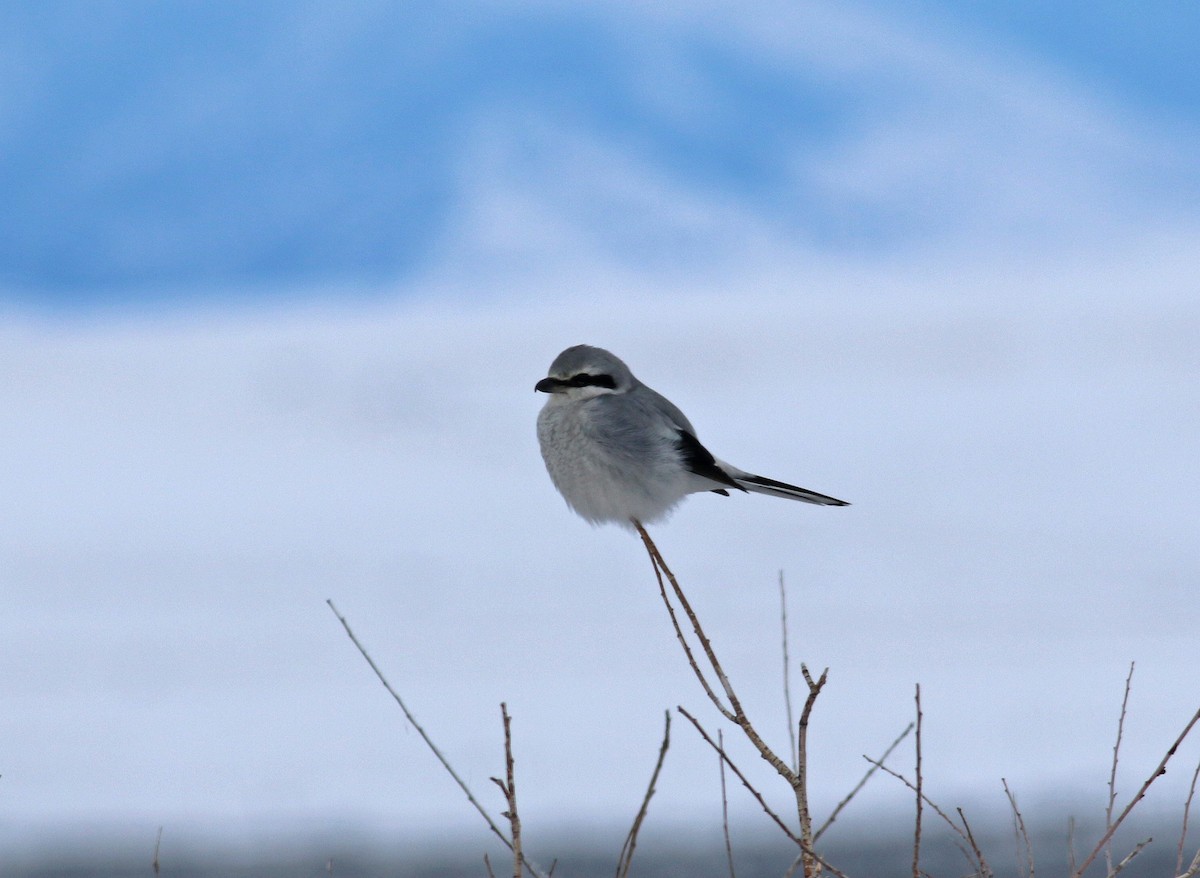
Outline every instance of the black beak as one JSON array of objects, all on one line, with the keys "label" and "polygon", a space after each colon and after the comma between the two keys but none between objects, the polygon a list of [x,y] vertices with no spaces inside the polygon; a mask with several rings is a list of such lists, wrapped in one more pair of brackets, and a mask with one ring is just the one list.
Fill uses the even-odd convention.
[{"label": "black beak", "polygon": [[555,378],[548,377],[536,382],[535,389],[536,392],[553,393],[562,385],[562,381]]}]

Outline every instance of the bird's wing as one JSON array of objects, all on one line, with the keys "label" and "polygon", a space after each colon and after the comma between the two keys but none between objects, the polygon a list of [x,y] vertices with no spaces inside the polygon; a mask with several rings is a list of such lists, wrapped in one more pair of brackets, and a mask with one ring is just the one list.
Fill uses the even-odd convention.
[{"label": "bird's wing", "polygon": [[748,489],[737,482],[719,465],[714,457],[689,430],[679,428],[675,445],[680,453],[683,464],[691,472],[721,484],[746,492]]}]

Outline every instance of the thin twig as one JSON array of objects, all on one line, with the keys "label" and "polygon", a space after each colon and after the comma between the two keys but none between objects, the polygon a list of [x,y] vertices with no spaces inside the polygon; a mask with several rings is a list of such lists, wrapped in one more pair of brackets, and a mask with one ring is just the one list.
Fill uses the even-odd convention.
[{"label": "thin twig", "polygon": [[976,841],[968,821],[962,808],[957,806],[956,810],[963,824],[961,834],[969,843],[979,869],[981,878],[991,878],[993,873]]},{"label": "thin twig", "polygon": [[[728,814],[728,806],[725,771],[725,759],[719,755],[718,761],[720,777],[722,812],[722,825],[728,866],[730,878],[736,878],[729,827]],[[723,749],[723,733],[718,729],[718,744]]]},{"label": "thin twig", "polygon": [[511,850],[513,846],[511,841],[501,830],[485,809],[478,801],[470,789],[449,763],[447,759],[418,722],[401,697],[393,688],[367,651],[356,637],[344,616],[342,616],[330,599],[326,602],[343,627],[348,636],[392,698],[399,706],[410,724],[414,727],[428,747],[464,793],[469,801],[483,818],[493,833]]},{"label": "thin twig", "polygon": [[[933,801],[922,791],[921,796],[923,802],[927,805],[962,838],[969,841],[969,835],[961,828]],[[907,777],[880,762],[863,755],[864,760],[903,783],[915,793],[917,788]]]},{"label": "thin twig", "polygon": [[[801,671],[809,691],[802,709],[798,727],[797,759],[796,780],[794,786],[803,850],[811,851],[814,842],[807,793],[807,731],[815,701],[827,680],[828,668],[825,668],[819,678],[814,681],[806,665],[802,662]],[[814,878],[818,873],[814,862],[806,862],[804,873],[807,878]]]},{"label": "thin twig", "polygon": [[159,857],[163,828],[161,825],[157,831],[156,839],[153,856],[152,865],[153,871],[156,876],[160,874],[160,861]]},{"label": "thin twig", "polygon": [[1069,861],[1069,872],[1074,874],[1076,867],[1075,834],[1075,819],[1073,815],[1068,818],[1067,838],[1067,842]]},{"label": "thin twig", "polygon": [[922,750],[921,746],[922,714],[920,696],[920,686],[916,683],[915,694],[916,715],[915,748],[916,755],[915,816],[912,869],[913,878],[921,878],[919,866],[921,836],[922,800],[923,796],[922,791],[923,780],[922,775]]},{"label": "thin twig", "polygon": [[790,684],[790,662],[788,644],[788,631],[786,589],[783,570],[779,570],[778,582],[780,601],[781,639],[782,644],[783,688],[793,770],[799,771],[797,744]]},{"label": "thin twig", "polygon": [[1179,878],[1195,878],[1195,876],[1200,875],[1200,849],[1198,849],[1186,872],[1176,877]]},{"label": "thin twig", "polygon": [[1180,874],[1183,868],[1184,848],[1187,834],[1190,808],[1196,789],[1197,781],[1200,776],[1200,760],[1197,765],[1192,777],[1183,811],[1181,832],[1177,850],[1176,875]]},{"label": "thin twig", "polygon": [[1080,878],[1086,870],[1108,843],[1117,829],[1132,810],[1143,797],[1150,786],[1159,776],[1166,773],[1166,765],[1194,726],[1200,719],[1200,709],[1198,709],[1172,744],[1155,770],[1144,783],[1116,820],[1107,830],[1104,836],[1078,869],[1073,873],[1072,878]]},{"label": "thin twig", "polygon": [[720,756],[760,805],[766,814],[776,823],[786,836],[802,850],[803,854],[811,856],[814,861],[837,878],[847,878],[844,873],[832,866],[818,855],[810,848],[806,850],[803,840],[794,834],[791,830],[767,804],[764,798],[749,781],[720,745],[710,736],[697,719],[681,706],[677,706],[677,711],[690,721],[702,737]]},{"label": "thin twig", "polygon": [[[634,524],[652,560],[663,600],[666,604],[676,632],[694,671],[710,700],[724,717],[738,726],[764,759],[796,790],[799,783],[798,775],[766,744],[746,714],[716,655],[696,615],[676,578],[667,565],[657,547],[641,523],[634,520]],[[718,698],[701,671],[679,625],[663,584],[663,574],[667,578],[677,599],[684,610],[700,643],[708,662],[719,681],[729,703],[728,707]]]},{"label": "thin twig", "polygon": [[486,871],[489,878],[496,878],[493,870],[487,853],[485,853],[483,857]]},{"label": "thin twig", "polygon": [[665,725],[663,738],[655,765],[645,794],[638,812],[622,846],[616,871],[616,878],[627,878],[641,825],[647,813],[650,801],[656,790],[656,784],[665,760],[670,741],[670,731],[671,717],[669,710],[665,712]]},{"label": "thin twig", "polygon": [[1152,837],[1144,840],[1137,845],[1127,856],[1108,873],[1107,878],[1114,878],[1119,873],[1147,846],[1153,841]]},{"label": "thin twig", "polygon": [[759,792],[749,781],[724,750],[708,733],[694,716],[681,706],[677,706],[678,712],[690,721],[702,737],[720,756],[760,805],[764,811],[776,824],[790,840],[800,846],[801,841],[778,815],[773,811]]},{"label": "thin twig", "polygon": [[[737,722],[734,713],[720,700],[697,662],[677,617],[674,606],[668,597],[663,577],[664,571],[677,595],[681,595],[677,582],[662,558],[657,547],[639,522],[633,521],[650,556],[662,599],[666,607],[674,629],[691,667],[709,699],[723,716],[732,722]],[[710,663],[714,660],[702,631],[698,630],[699,624],[691,610],[690,606],[684,597],[681,602],[710,658]]]},{"label": "thin twig", "polygon": [[504,735],[506,772],[506,782],[494,777],[490,778],[505,794],[508,810],[501,814],[509,820],[512,838],[512,851],[514,859],[514,878],[522,878],[523,864],[521,837],[521,826],[517,806],[517,800],[515,788],[514,765],[511,737],[511,718],[507,711],[506,703],[502,702],[501,707]]},{"label": "thin twig", "polygon": [[1014,816],[1014,831],[1017,835],[1018,843],[1023,843],[1025,851],[1026,875],[1030,878],[1034,878],[1034,860],[1032,848],[1023,818],[1014,795],[1008,785],[1006,779],[1002,778],[1002,785]]},{"label": "thin twig", "polygon": [[[1116,790],[1115,785],[1119,759],[1119,752],[1122,741],[1124,724],[1127,714],[1127,709],[1135,663],[1131,662],[1129,672],[1125,681],[1124,691],[1119,718],[1116,738],[1113,749],[1109,783],[1109,792],[1106,810],[1106,831],[1112,826],[1112,816],[1116,798]],[[1108,874],[1113,874],[1111,839],[1105,848],[1105,857]]]},{"label": "thin twig", "polygon": [[[818,841],[825,831],[833,824],[840,813],[866,784],[874,773],[878,770],[876,766],[872,765],[849,793],[838,803],[829,816],[813,835],[814,842]],[[915,723],[910,723],[889,746],[879,758],[880,763],[884,762],[901,742],[908,736],[915,727]]]}]

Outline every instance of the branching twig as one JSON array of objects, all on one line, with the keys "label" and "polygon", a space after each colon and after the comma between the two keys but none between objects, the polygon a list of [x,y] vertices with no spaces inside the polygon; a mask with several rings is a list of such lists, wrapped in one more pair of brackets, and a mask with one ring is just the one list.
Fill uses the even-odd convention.
[{"label": "branching twig", "polygon": [[1147,846],[1153,841],[1153,838],[1147,838],[1141,842],[1121,861],[1112,869],[1108,873],[1107,878],[1114,878],[1119,873]]},{"label": "branching twig", "polygon": [[[1127,714],[1127,709],[1135,663],[1131,662],[1129,672],[1126,679],[1119,718],[1116,738],[1113,749],[1109,783],[1109,792],[1106,810],[1106,831],[1112,826],[1112,816],[1116,798],[1116,790],[1115,785],[1119,759],[1119,752],[1122,741],[1124,724]],[[1107,871],[1111,875],[1113,871],[1111,840],[1105,847],[1105,856]]]},{"label": "branching twig", "polygon": [[[646,530],[639,522],[633,521],[652,561],[663,601],[666,605],[678,638],[694,672],[712,703],[724,717],[741,728],[743,732],[759,753],[795,790],[798,783],[797,775],[763,740],[745,712],[695,613],[681,587]],[[721,685],[730,705],[726,706],[716,694],[696,661],[668,597],[663,580],[664,575],[670,583],[672,591],[688,618],[709,664]]]},{"label": "branching twig", "polygon": [[[486,810],[475,797],[471,790],[450,764],[448,760],[436,745],[383,674],[370,655],[351,629],[345,617],[341,615],[331,599],[326,602],[352,642],[388,693],[401,709],[409,724],[413,726],[427,746],[466,796],[469,801],[485,821],[490,829],[508,849],[512,850],[514,845],[498,826]],[[525,867],[534,878],[543,878],[543,873],[526,857],[522,857]]]},{"label": "branching twig", "polygon": [[913,878],[921,878],[919,866],[921,836],[922,800],[922,751],[921,746],[922,714],[920,696],[920,687],[917,683],[915,691],[916,719],[915,746],[916,755],[915,818],[912,869]]},{"label": "branching twig", "polygon": [[1027,878],[1034,878],[1034,861],[1032,848],[1025,824],[1014,795],[1007,784],[1006,779],[1002,778],[1002,785],[1014,816],[1014,830],[1019,842],[1023,843],[1025,851],[1026,871]]},{"label": "branching twig", "polygon": [[447,759],[418,722],[400,696],[393,688],[369,654],[354,634],[347,621],[340,613],[330,599],[326,602],[342,626],[352,642],[366,661],[388,693],[399,706],[410,724],[415,728],[425,743],[466,796],[468,800],[483,818],[493,833],[511,850],[513,846],[511,842],[475,797],[471,790],[449,763]]},{"label": "branching twig", "polygon": [[1183,811],[1181,832],[1177,850],[1177,860],[1175,872],[1178,876],[1182,872],[1184,851],[1188,829],[1189,814],[1191,805],[1196,789],[1197,781],[1200,776],[1200,762],[1198,762],[1192,777]]},{"label": "branching twig", "polygon": [[1195,878],[1195,876],[1200,875],[1200,849],[1198,849],[1186,872],[1181,874],[1176,878]]},{"label": "branching twig", "polygon": [[802,856],[806,854],[822,867],[838,878],[847,878],[845,874],[825,861],[809,847],[806,851],[804,842],[795,834],[769,806],[763,797],[749,781],[720,745],[712,738],[695,717],[680,705],[676,710],[692,723],[702,737],[719,755],[756,800],[765,812],[779,827],[784,834],[803,851]]},{"label": "branching twig", "polygon": [[668,709],[665,713],[665,724],[663,740],[658,755],[647,789],[638,812],[623,844],[618,860],[616,872],[616,878],[627,878],[641,825],[647,813],[650,801],[656,790],[656,784],[663,765],[670,741],[670,729],[671,717]]},{"label": "branching twig", "polygon": [[782,819],[771,809],[761,794],[749,781],[720,745],[713,739],[694,716],[681,706],[677,706],[678,712],[691,722],[701,736],[720,756],[760,805],[764,811],[790,840],[798,845],[802,842]]},{"label": "branching twig", "polygon": [[[873,764],[855,786],[837,805],[826,820],[815,832],[813,836],[814,842],[818,841],[825,831],[833,824],[840,813],[866,784],[874,773],[879,769]],[[910,723],[888,747],[879,758],[878,762],[883,763],[895,749],[908,735],[915,728],[915,723]]]},{"label": "branching twig", "polygon": [[1198,709],[1172,744],[1155,770],[1147,779],[1137,793],[1113,823],[1109,826],[1101,840],[1077,870],[1073,873],[1072,878],[1080,878],[1108,843],[1117,829],[1137,804],[1141,800],[1152,783],[1160,776],[1166,773],[1166,765],[1195,725],[1200,719],[1200,709]]},{"label": "branching twig", "polygon": [[[965,841],[969,843],[985,874],[992,874],[990,868],[986,864],[972,834],[961,809],[957,810],[965,826],[959,827],[934,801],[922,792],[921,797],[923,802],[928,806]],[[916,792],[917,787],[902,774],[888,767],[882,763],[864,755],[865,760],[906,785],[911,791]]]},{"label": "branching twig", "polygon": [[[814,681],[807,667],[802,662],[801,670],[809,691],[802,709],[798,729],[797,762],[796,781],[794,785],[803,850],[808,851],[812,849],[814,840],[812,830],[812,824],[807,795],[807,735],[810,718],[816,699],[827,680],[828,668],[825,668],[819,678]],[[815,875],[813,863],[805,863],[805,878]]]},{"label": "branching twig", "polygon": [[508,810],[501,815],[509,820],[512,838],[512,849],[514,860],[514,878],[521,878],[523,870],[523,861],[521,841],[521,826],[517,806],[514,772],[514,763],[511,739],[511,719],[507,711],[506,703],[502,702],[501,706],[504,735],[506,771],[506,782],[494,777],[490,778],[505,794]]}]

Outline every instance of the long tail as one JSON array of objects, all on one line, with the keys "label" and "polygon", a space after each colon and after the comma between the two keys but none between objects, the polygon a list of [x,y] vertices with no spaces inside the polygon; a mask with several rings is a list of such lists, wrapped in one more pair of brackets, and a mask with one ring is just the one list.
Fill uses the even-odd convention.
[{"label": "long tail", "polygon": [[849,506],[849,502],[838,499],[803,488],[739,470],[735,467],[719,462],[722,467],[738,485],[748,491],[825,506]]}]

